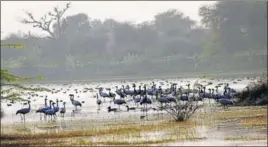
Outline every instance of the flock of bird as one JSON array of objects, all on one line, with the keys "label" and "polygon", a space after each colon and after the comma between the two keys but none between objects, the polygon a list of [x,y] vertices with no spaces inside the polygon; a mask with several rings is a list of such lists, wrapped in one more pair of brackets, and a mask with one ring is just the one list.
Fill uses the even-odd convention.
[{"label": "flock of bird", "polygon": [[[166,89],[161,87],[166,84],[160,81],[158,86],[154,81],[149,84],[145,84],[141,83],[136,89],[136,82],[131,85],[122,85],[122,87],[115,86],[115,91],[111,93],[111,88],[106,88],[107,92],[104,91],[104,88],[100,87],[96,88],[97,91],[93,90],[93,88],[85,88],[83,92],[96,92],[94,97],[96,98],[96,103],[99,111],[101,105],[108,99],[108,103],[112,103],[118,105],[118,108],[113,108],[110,106],[107,108],[108,112],[115,112],[120,111],[120,106],[125,104],[127,111],[136,110],[139,106],[143,106],[147,108],[147,104],[158,103],[162,106],[159,107],[160,111],[164,103],[165,104],[175,103],[179,101],[202,101],[205,99],[212,99],[221,104],[225,107],[234,103],[232,99],[237,90],[229,87],[229,83],[221,83],[217,84],[214,88],[207,88],[208,85],[212,85],[212,82],[208,82],[205,84],[194,83],[191,90],[189,82],[185,84],[187,88],[179,87],[177,83],[171,83],[167,81]],[[51,121],[56,119],[58,112],[63,117],[66,112],[65,101],[60,100],[56,99],[56,102],[49,100],[49,106],[47,102],[48,100],[47,96],[39,96],[44,97],[45,105],[36,110],[36,113],[40,113],[40,120],[44,117],[45,121],[49,116]],[[31,103],[29,99],[28,103],[23,104],[28,104],[28,108],[24,108],[17,111],[16,114],[21,114],[21,119],[25,121],[25,115],[31,111]],[[82,108],[82,104],[84,101],[79,101],[74,99],[74,93],[69,94],[71,104],[76,108],[72,112],[76,111],[78,106]],[[133,101],[136,107],[129,107],[128,103]],[[53,89],[51,93],[57,93],[61,91]],[[218,89],[219,87],[223,87],[223,91],[221,94]],[[75,93],[78,95],[79,92],[82,92],[75,89]],[[238,79],[232,83],[236,83],[242,80]],[[59,102],[62,102],[62,107],[59,106]],[[153,110],[157,110],[157,108],[152,108]],[[66,94],[67,90],[62,93]],[[150,86],[150,89],[147,88]],[[34,95],[34,92],[31,93]]]}]

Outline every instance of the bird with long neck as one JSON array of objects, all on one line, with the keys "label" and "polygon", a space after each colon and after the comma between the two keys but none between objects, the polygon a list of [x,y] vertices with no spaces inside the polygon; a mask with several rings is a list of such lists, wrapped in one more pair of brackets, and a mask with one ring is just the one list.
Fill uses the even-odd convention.
[{"label": "bird with long neck", "polygon": [[208,88],[209,93],[207,99],[208,97],[209,103],[210,105],[210,100],[212,97],[212,92],[211,88]]},{"label": "bird with long neck", "polygon": [[[172,84],[172,96],[177,96],[176,84],[174,84],[176,83]],[[162,93],[162,88],[161,90],[161,95]],[[161,87],[160,86],[160,88],[161,88]]]},{"label": "bird with long neck", "polygon": [[43,111],[43,112],[45,116],[45,121],[47,117],[47,115],[46,111],[50,110],[51,108],[52,110],[52,102],[54,101],[50,100],[49,101],[49,107],[46,107],[48,108]]},{"label": "bird with long neck", "polygon": [[58,112],[59,110],[59,104],[58,106],[59,101],[60,100],[56,99],[56,103],[55,112]]},{"label": "bird with long neck", "polygon": [[207,89],[209,90],[209,97],[207,98],[211,98],[212,96],[212,92],[211,88]]},{"label": "bird with long neck", "polygon": [[[40,119],[41,121],[42,119],[42,114],[41,113],[43,113],[45,109],[49,109],[47,105],[47,98],[46,96],[44,100],[45,102],[45,106],[44,107],[40,107],[40,108],[36,110],[36,113],[40,113]],[[44,116],[45,118],[45,115]]]},{"label": "bird with long neck", "polygon": [[[25,124],[25,114],[29,113],[31,110],[30,100],[29,102],[28,100],[28,108],[23,108],[17,111],[16,113],[17,114],[15,115],[20,114],[21,118],[22,121],[23,119]],[[23,118],[22,116],[23,114]]]},{"label": "bird with long neck", "polygon": [[[128,84],[125,89],[123,86],[124,90],[123,88],[124,92],[124,94],[131,96],[135,95],[134,92],[134,90],[130,90],[130,88]],[[128,90],[125,90],[126,89]]]},{"label": "bird with long neck", "polygon": [[111,95],[103,92],[103,88],[101,88],[103,87],[99,88],[99,95],[104,98],[104,102],[105,100],[105,98],[109,98],[110,96]]},{"label": "bird with long neck", "polygon": [[229,100],[231,97],[231,88],[229,87],[227,87],[227,92],[226,96]]},{"label": "bird with long neck", "polygon": [[163,107],[163,103],[166,103],[164,104],[169,103],[169,100],[166,98],[168,97],[159,93],[157,97],[156,98],[156,99],[161,105],[160,109],[164,108]]},{"label": "bird with long neck", "polygon": [[123,93],[127,92],[126,91],[124,85],[122,85]]},{"label": "bird with long neck", "polygon": [[[139,86],[139,90],[134,93],[136,94],[132,96],[132,98],[136,106],[137,106],[139,102],[140,102],[142,97],[142,93],[141,86]],[[133,85],[135,88],[134,82]],[[135,90],[135,89],[134,88],[134,90]]]},{"label": "bird with long neck", "polygon": [[171,84],[169,89],[168,87],[164,92],[165,93],[161,92],[164,94],[172,94],[173,90],[173,84]]},{"label": "bird with long neck", "polygon": [[74,105],[77,111],[77,106],[80,106],[81,108],[82,104],[78,101],[74,100],[74,95],[72,94],[68,95],[70,96],[70,99],[73,105]]},{"label": "bird with long neck", "polygon": [[183,95],[182,88],[181,86],[179,89],[180,97],[180,99],[183,101],[188,101],[188,95],[186,94],[187,95]]},{"label": "bird with long neck", "polygon": [[227,95],[227,86],[226,87],[225,85],[223,94],[224,96]]},{"label": "bird with long neck", "polygon": [[187,84],[187,89],[188,87],[187,92],[187,96],[189,96],[190,90],[190,84]]},{"label": "bird with long neck", "polygon": [[65,107],[66,103],[67,102],[63,102],[63,106],[64,107],[60,108],[60,113],[63,118],[66,111],[66,105]]},{"label": "bird with long neck", "polygon": [[203,86],[204,93],[204,97],[206,97],[206,88],[207,87]]},{"label": "bird with long neck", "polygon": [[136,87],[135,83],[133,83],[134,93],[135,96],[137,94]]},{"label": "bird with long neck", "polygon": [[211,95],[214,100],[215,98],[215,92],[214,94],[215,90],[214,88],[211,89],[212,91]]},{"label": "bird with long neck", "polygon": [[147,104],[152,104],[152,100],[149,98],[148,97],[146,91],[146,85],[144,85],[144,89],[145,93],[143,97],[140,102],[140,105],[143,105],[143,109],[144,109],[146,113],[146,117],[147,116],[147,112],[148,108],[147,110]]},{"label": "bird with long neck", "polygon": [[102,102],[99,98],[98,96],[98,92],[96,95],[96,100],[97,98],[96,102],[98,106],[98,111],[100,108],[100,106]]},{"label": "bird with long neck", "polygon": [[138,94],[140,95],[142,90],[141,89],[141,85],[139,85]]},{"label": "bird with long neck", "polygon": [[140,94],[139,96],[133,97],[132,96],[134,103],[135,101],[136,106],[138,106],[138,103],[141,101],[142,97]]},{"label": "bird with long neck", "polygon": [[215,88],[215,91],[217,95],[219,91],[218,90],[219,86],[215,86],[216,90]]},{"label": "bird with long neck", "polygon": [[201,87],[197,87],[198,89],[198,95],[200,96],[201,91]]},{"label": "bird with long neck", "polygon": [[122,89],[120,89],[120,95],[119,95],[121,99],[124,99],[126,95],[123,91],[122,93]]},{"label": "bird with long neck", "polygon": [[45,107],[47,107],[47,95],[45,98]]},{"label": "bird with long neck", "polygon": [[50,115],[51,116],[51,120],[52,120],[52,116],[54,116],[55,119],[56,117],[55,105],[54,101],[53,104],[51,100],[51,102],[53,107],[50,109],[46,111],[45,110],[46,115]]},{"label": "bird with long neck", "polygon": [[158,88],[158,93],[161,94],[163,93],[162,87],[160,85]]},{"label": "bird with long neck", "polygon": [[56,118],[56,109],[55,104],[57,104],[53,102],[52,104],[54,112],[53,113],[54,118]]},{"label": "bird with long neck", "polygon": [[145,84],[143,87],[144,88],[141,92],[141,96],[143,96],[147,94],[147,89]]},{"label": "bird with long neck", "polygon": [[121,92],[118,88],[118,86],[115,86],[116,90],[116,92],[120,97],[121,93]]},{"label": "bird with long neck", "polygon": [[108,89],[109,93],[108,94],[110,98],[116,97],[117,96],[113,93],[112,93],[110,88]]}]

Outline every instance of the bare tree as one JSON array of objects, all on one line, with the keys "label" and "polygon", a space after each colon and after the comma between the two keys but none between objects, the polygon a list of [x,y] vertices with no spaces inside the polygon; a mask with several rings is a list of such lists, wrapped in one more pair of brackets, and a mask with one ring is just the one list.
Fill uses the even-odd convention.
[{"label": "bare tree", "polygon": [[[51,39],[56,39],[62,37],[63,31],[64,31],[63,27],[64,28],[61,22],[62,17],[66,11],[70,8],[70,4],[71,4],[70,2],[66,4],[65,9],[64,7],[61,11],[58,7],[54,7],[54,8],[53,12],[48,12],[48,15],[46,14],[38,20],[35,18],[34,17],[32,13],[25,11],[25,12],[28,17],[28,19],[25,18],[20,21],[21,23],[26,24],[31,24],[35,29],[36,27],[41,29],[49,34],[48,38]],[[58,32],[54,32],[51,26],[53,25],[54,21],[56,22],[57,26],[57,28]]]},{"label": "bare tree", "polygon": [[196,111],[199,107],[197,104],[197,101],[188,101],[184,103],[178,102],[177,102],[173,105],[167,105],[163,107],[164,110],[173,117],[175,121],[184,121],[189,119]]}]

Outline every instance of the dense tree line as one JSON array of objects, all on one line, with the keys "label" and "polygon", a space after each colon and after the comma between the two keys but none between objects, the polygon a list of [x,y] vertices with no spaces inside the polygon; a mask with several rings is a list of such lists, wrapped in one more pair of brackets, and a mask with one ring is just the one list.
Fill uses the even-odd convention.
[{"label": "dense tree line", "polygon": [[20,50],[1,49],[1,63],[3,67],[11,68],[14,73],[19,73],[25,76],[30,76],[43,75],[50,80],[61,80],[80,79],[97,78],[121,76],[153,76],[169,74],[175,74],[195,72],[231,72],[259,70],[266,68],[267,53],[267,5],[265,1],[254,1],[250,2],[242,1],[222,1],[214,4],[201,7],[198,13],[202,19],[202,26],[200,26],[193,20],[178,10],[172,9],[166,11],[155,15],[154,20],[137,24],[130,22],[121,22],[111,19],[103,20],[92,19],[87,14],[81,13],[70,16],[66,16],[63,14],[71,8],[70,2],[62,9],[56,8],[39,19],[34,17],[30,12],[26,12],[26,17],[21,22],[27,25],[31,25],[40,29],[47,33],[47,37],[41,37],[33,35],[29,32],[28,34],[12,34],[0,43],[20,43],[24,44],[24,49]]}]

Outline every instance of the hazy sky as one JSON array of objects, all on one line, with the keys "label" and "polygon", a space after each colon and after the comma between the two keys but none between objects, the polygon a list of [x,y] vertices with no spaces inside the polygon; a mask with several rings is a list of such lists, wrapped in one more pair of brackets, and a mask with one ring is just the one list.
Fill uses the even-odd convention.
[{"label": "hazy sky", "polygon": [[[71,15],[79,13],[86,13],[89,17],[103,20],[107,18],[111,18],[122,21],[126,20],[136,22],[140,22],[148,20],[152,20],[155,14],[165,11],[171,8],[178,9],[186,15],[195,20],[199,21],[198,11],[199,7],[205,4],[211,4],[216,2],[214,1],[73,1],[71,3],[71,7],[65,14],[65,16]],[[21,31],[22,32],[26,32],[30,31],[41,35],[43,33],[37,28],[33,29],[30,25],[21,24],[18,20],[25,16],[23,11],[26,10],[33,13],[36,18],[39,18],[48,12],[48,11],[53,10],[53,7],[58,5],[61,9],[67,1],[1,1],[1,38],[6,36],[8,33]]]}]

